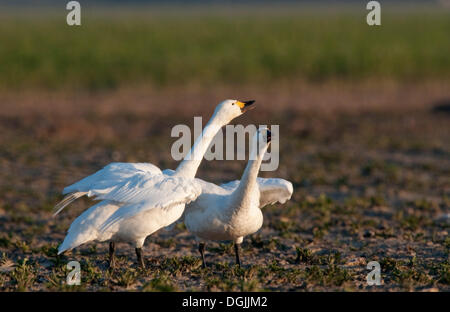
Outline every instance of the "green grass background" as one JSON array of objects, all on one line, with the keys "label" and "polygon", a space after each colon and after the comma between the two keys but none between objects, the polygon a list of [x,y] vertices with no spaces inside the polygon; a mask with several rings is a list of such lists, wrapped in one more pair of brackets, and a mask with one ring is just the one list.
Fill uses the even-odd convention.
[{"label": "green grass background", "polygon": [[278,14],[216,14],[207,13],[184,16],[180,14],[162,14],[150,16],[143,14],[125,14],[97,15],[91,12],[82,18],[82,27],[70,27],[65,24],[65,11],[58,15],[50,14],[44,18],[36,18],[39,14],[24,16],[3,14],[0,23],[0,89],[42,88],[47,89],[71,88],[106,89],[135,84],[147,84],[155,86],[183,85],[188,83],[211,84],[271,83],[282,81],[296,81],[319,82],[336,79],[354,81],[370,79],[390,79],[398,81],[420,81],[428,79],[450,79],[450,11],[417,11],[382,13],[382,27],[368,27],[365,21],[365,12],[303,13],[294,11],[290,13]]}]

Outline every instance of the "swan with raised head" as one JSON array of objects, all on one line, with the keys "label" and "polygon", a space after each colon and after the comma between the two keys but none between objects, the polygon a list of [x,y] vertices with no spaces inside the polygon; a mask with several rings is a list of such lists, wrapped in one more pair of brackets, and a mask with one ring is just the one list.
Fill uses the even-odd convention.
[{"label": "swan with raised head", "polygon": [[203,267],[207,267],[204,256],[205,240],[226,240],[234,242],[236,259],[236,263],[240,266],[239,245],[243,242],[243,238],[258,231],[263,223],[263,216],[261,208],[269,204],[284,203],[291,198],[293,191],[292,183],[283,179],[273,178],[269,179],[257,178],[258,173],[265,153],[270,143],[272,133],[267,129],[259,129],[252,138],[251,151],[248,163],[240,181],[233,181],[219,186],[215,184],[197,179],[202,186],[202,193],[194,201],[187,205],[184,214],[184,222],[187,228],[200,242],[199,246]]},{"label": "swan with raised head", "polygon": [[73,221],[63,242],[59,247],[58,255],[90,241],[104,242],[110,240],[109,251],[110,266],[114,267],[115,242],[121,241],[133,243],[140,266],[145,267],[142,255],[142,247],[146,237],[160,229],[173,223],[182,216],[186,204],[194,200],[201,192],[201,185],[194,178],[203,157],[214,137],[220,128],[252,107],[253,101],[224,100],[216,108],[213,115],[203,130],[201,135],[196,139],[193,146],[175,171],[169,170],[162,171],[157,167],[149,163],[112,163],[95,173],[64,189],[63,193],[68,194],[55,208],[55,215],[62,211],[68,204],[85,195],[101,201],[84,212]]}]

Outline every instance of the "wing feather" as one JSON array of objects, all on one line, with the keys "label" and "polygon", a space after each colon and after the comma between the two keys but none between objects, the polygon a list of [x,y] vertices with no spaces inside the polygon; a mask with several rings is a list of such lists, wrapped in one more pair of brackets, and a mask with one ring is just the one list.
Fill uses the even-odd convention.
[{"label": "wing feather", "polygon": [[[293,187],[292,183],[284,179],[278,178],[257,178],[257,182],[259,187],[260,193],[260,209],[269,204],[281,203],[282,204],[289,200],[291,198],[293,191]],[[239,180],[235,180],[221,185],[221,187],[226,189],[232,191],[237,188],[240,182]]]},{"label": "wing feather", "polygon": [[87,192],[73,192],[64,197],[63,200],[58,203],[54,208],[54,212],[53,216],[55,216],[61,212],[66,206],[70,204],[77,199],[87,194]]},{"label": "wing feather", "polygon": [[65,188],[63,194],[75,192],[88,192],[92,190],[106,190],[119,184],[137,175],[155,175],[162,174],[162,171],[157,167],[149,163],[111,163],[95,173]]},{"label": "wing feather", "polygon": [[65,188],[62,194],[68,194],[64,199],[55,206],[54,211],[54,217],[58,214],[67,206],[77,199],[85,195],[90,197],[106,193],[115,189],[116,187],[133,178],[152,175],[159,175],[163,173],[159,168],[149,163],[122,163],[116,162],[110,164],[93,174]]},{"label": "wing feather", "polygon": [[99,196],[98,198],[112,200],[127,203],[119,209],[110,217],[104,223],[99,230],[103,232],[118,222],[125,219],[135,216],[151,209],[159,208],[166,209],[182,204],[186,204],[195,200],[202,193],[201,185],[194,179],[179,177],[169,177],[164,175],[150,177],[141,181],[130,181],[126,183],[118,189],[104,195]]}]

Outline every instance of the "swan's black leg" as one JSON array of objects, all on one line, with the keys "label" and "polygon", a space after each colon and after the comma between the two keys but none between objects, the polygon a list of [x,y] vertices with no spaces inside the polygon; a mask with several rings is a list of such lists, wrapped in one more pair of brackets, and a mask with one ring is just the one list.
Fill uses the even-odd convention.
[{"label": "swan's black leg", "polygon": [[199,243],[199,247],[198,249],[201,255],[202,261],[202,267],[205,268],[206,268],[206,263],[204,253],[205,247],[205,243]]},{"label": "swan's black leg", "polygon": [[110,242],[109,247],[109,266],[112,270],[114,268],[116,263],[115,258],[115,244],[114,242]]},{"label": "swan's black leg", "polygon": [[143,269],[145,269],[145,265],[144,260],[142,256],[142,248],[136,248],[135,250],[136,252],[138,263],[141,267]]},{"label": "swan's black leg", "polygon": [[239,255],[239,244],[235,243],[234,245],[236,258],[236,264],[240,267],[241,267],[241,263]]}]

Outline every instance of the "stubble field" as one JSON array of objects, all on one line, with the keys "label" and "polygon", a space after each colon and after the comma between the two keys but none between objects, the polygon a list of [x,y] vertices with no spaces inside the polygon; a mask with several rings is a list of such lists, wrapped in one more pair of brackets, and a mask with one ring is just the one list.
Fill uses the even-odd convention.
[{"label": "stubble field", "polygon": [[[57,26],[58,20],[28,22],[17,28],[0,27],[2,62],[0,104],[0,291],[122,290],[139,291],[254,291],[258,290],[281,291],[450,291],[449,251],[450,163],[450,115],[449,62],[448,16],[441,12],[420,17],[420,27],[415,24],[418,15],[387,19],[392,31],[368,34],[353,15],[340,18],[320,17],[329,23],[319,28],[315,17],[299,19],[273,18],[269,20],[197,19],[173,24],[170,19],[149,22],[120,20],[116,26],[100,21],[84,35]],[[216,104],[225,98],[255,99],[258,107],[233,122],[241,124],[280,124],[280,166],[276,172],[262,172],[259,176],[286,178],[294,184],[294,195],[288,203],[264,208],[264,225],[259,232],[244,239],[242,254],[243,268],[235,267],[232,247],[226,243],[210,243],[206,246],[208,267],[202,270],[195,240],[181,224],[171,231],[161,231],[147,239],[144,249],[147,270],[137,268],[133,245],[118,244],[118,268],[108,271],[107,244],[88,244],[62,256],[55,255],[73,219],[94,202],[87,200],[78,201],[56,218],[51,218],[53,206],[63,197],[59,194],[64,187],[114,161],[133,162],[150,162],[162,168],[175,168],[177,164],[170,155],[172,127],[180,123],[193,126],[193,116],[210,117]],[[218,183],[240,178],[246,161],[203,161],[197,176]],[[81,286],[66,286],[67,263],[72,260],[80,261],[82,270]],[[382,286],[367,286],[366,266],[371,260],[381,263]],[[303,30],[304,36],[293,36]]]}]

